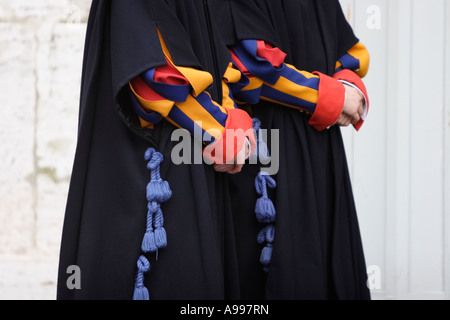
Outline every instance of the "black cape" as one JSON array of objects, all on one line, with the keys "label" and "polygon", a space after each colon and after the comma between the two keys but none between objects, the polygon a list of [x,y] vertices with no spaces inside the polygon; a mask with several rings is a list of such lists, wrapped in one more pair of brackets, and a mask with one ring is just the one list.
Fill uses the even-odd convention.
[{"label": "black cape", "polygon": [[[259,262],[262,246],[256,242],[256,238],[263,225],[257,222],[254,211],[256,201],[259,196],[255,191],[254,180],[260,169],[260,165],[246,165],[242,173],[231,178],[231,194],[238,247],[239,272],[242,299],[370,299],[370,293],[366,284],[367,276],[364,255],[356,211],[341,132],[337,125],[320,133],[308,125],[309,116],[293,109],[263,101],[252,107],[253,116],[261,120],[261,127],[268,130],[279,129],[280,166],[278,173],[274,177],[278,187],[269,191],[277,212],[272,258],[268,273],[263,271]],[[225,10],[218,11],[219,26],[234,26],[221,28],[222,35],[227,45],[232,46],[241,39],[260,39],[278,47],[287,54],[286,62],[293,64],[299,69],[311,72],[318,71],[329,75],[333,75],[336,61],[358,41],[347,21],[337,0],[228,0],[229,15],[224,15]],[[271,144],[269,131],[269,149]]]},{"label": "black cape", "polygon": [[[174,165],[170,159],[171,151],[176,142],[171,141],[171,134],[175,128],[163,120],[151,133],[141,129],[131,106],[127,90],[127,82],[149,68],[165,64],[157,32],[159,28],[176,65],[195,67],[210,72],[216,81],[209,89],[213,99],[220,102],[221,96],[219,83],[230,59],[228,51],[218,36],[210,15],[208,3],[202,0],[93,0],[88,24],[83,67],[78,140],[63,229],[59,269],[57,299],[132,299],[138,258],[141,254],[141,244],[146,228],[147,203],[145,190],[150,177],[144,155],[147,148],[154,147],[164,155],[165,160],[161,165],[161,177],[170,183],[173,198],[162,204],[169,246],[148,257],[152,266],[145,276],[145,284],[150,293],[150,299],[236,299],[240,297],[233,227],[226,175],[217,173],[208,165]],[[81,272],[80,283],[81,289],[70,289],[66,284],[72,280],[69,266],[78,266]]]}]

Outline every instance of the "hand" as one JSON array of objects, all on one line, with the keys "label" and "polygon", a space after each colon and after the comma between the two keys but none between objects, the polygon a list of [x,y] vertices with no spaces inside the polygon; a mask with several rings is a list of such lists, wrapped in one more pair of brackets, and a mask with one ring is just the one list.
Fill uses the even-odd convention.
[{"label": "hand", "polygon": [[362,115],[364,111],[363,107],[364,103],[364,98],[362,94],[356,89],[348,85],[344,85],[346,92],[346,97],[341,115],[340,115],[335,124],[342,126],[348,126],[351,124],[355,124],[360,120]]},{"label": "hand", "polygon": [[243,146],[234,159],[233,163],[227,164],[214,164],[214,170],[218,172],[225,172],[229,174],[236,174],[242,171],[242,169],[246,159],[249,152],[250,144],[248,140],[246,139]]}]

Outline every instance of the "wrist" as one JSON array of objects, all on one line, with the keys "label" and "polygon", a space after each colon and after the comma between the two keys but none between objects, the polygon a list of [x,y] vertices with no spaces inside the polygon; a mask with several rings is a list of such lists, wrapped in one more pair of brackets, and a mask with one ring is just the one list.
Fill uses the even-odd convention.
[{"label": "wrist", "polygon": [[364,83],[358,75],[354,72],[345,68],[344,70],[336,73],[333,77],[339,81],[344,84],[352,87],[359,91],[364,97],[363,114],[361,115],[361,119],[358,123],[354,124],[354,128],[358,131],[361,127],[363,123],[367,116],[369,108],[369,99],[366,88]]},{"label": "wrist", "polygon": [[220,138],[205,147],[203,152],[204,158],[211,162],[216,164],[233,163],[237,155],[244,147],[247,142],[250,144],[248,156],[250,156],[254,151],[256,147],[256,142],[253,130],[253,122],[249,115],[244,110],[238,109],[228,110],[228,116],[225,127]]},{"label": "wrist", "polygon": [[314,74],[319,75],[320,79],[319,86],[319,96],[314,113],[308,123],[318,131],[322,131],[334,124],[342,112],[345,101],[346,94],[344,85],[332,77],[326,75],[319,72],[314,72]]}]

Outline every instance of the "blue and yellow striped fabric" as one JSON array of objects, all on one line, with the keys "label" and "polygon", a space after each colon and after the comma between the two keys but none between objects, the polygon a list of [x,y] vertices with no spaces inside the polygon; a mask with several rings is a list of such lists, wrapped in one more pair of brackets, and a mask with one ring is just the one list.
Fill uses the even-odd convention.
[{"label": "blue and yellow striped fabric", "polygon": [[[234,63],[243,73],[249,77],[249,84],[235,95],[236,99],[244,101],[251,104],[255,104],[261,99],[278,103],[279,104],[303,110],[309,113],[313,113],[316,107],[318,101],[319,95],[318,89],[320,80],[318,76],[311,73],[299,70],[292,65],[280,61],[284,60],[285,55],[279,49],[270,47],[262,41],[254,40],[245,40],[231,49]],[[272,50],[271,55],[275,59],[268,60],[261,56],[268,56],[263,52],[268,49]],[[274,50],[278,50],[278,54]],[[276,64],[274,60],[278,61]]]},{"label": "blue and yellow striped fabric", "polygon": [[215,102],[206,90],[213,82],[212,76],[207,72],[187,67],[177,66],[173,64],[171,56],[161,36],[160,38],[167,64],[148,70],[130,81],[131,96],[132,104],[141,122],[141,126],[152,129],[154,124],[163,118],[180,128],[184,128],[197,138],[207,144],[212,143],[221,137],[225,129],[228,116],[228,111],[237,108],[233,98],[230,86],[238,83],[241,79],[241,72],[232,68],[231,61],[222,81],[223,101],[222,106]]},{"label": "blue and yellow striped fabric", "polygon": [[361,78],[365,77],[368,72],[370,61],[370,57],[367,48],[360,42],[355,45],[345,54],[336,62],[336,68],[335,72],[338,72],[344,69],[348,69],[354,71]]}]

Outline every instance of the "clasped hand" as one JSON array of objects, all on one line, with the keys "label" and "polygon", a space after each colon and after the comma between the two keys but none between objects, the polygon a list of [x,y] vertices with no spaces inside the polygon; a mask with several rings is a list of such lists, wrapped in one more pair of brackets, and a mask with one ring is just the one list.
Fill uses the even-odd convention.
[{"label": "clasped hand", "polygon": [[335,124],[346,127],[351,124],[355,124],[359,121],[364,112],[364,105],[365,101],[364,97],[360,91],[348,85],[344,85],[346,92],[345,96],[345,100],[342,112]]}]

